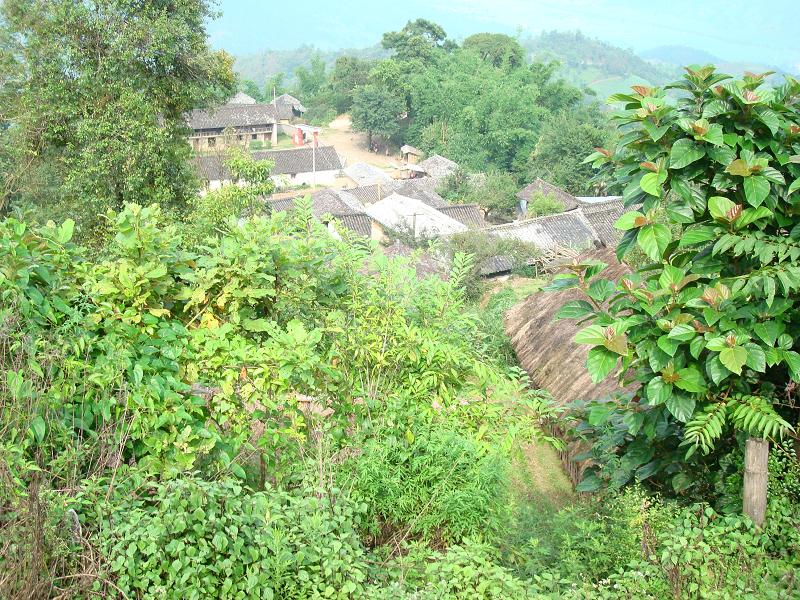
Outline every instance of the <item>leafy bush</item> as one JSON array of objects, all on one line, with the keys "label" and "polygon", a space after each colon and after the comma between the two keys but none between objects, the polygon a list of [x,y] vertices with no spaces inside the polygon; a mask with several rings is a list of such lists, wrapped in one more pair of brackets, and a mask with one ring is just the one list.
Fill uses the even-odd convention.
[{"label": "leafy bush", "polygon": [[365,530],[377,544],[414,537],[438,543],[458,542],[467,537],[495,539],[507,525],[510,517],[507,462],[501,455],[488,450],[479,443],[444,427],[434,425],[412,432],[373,436],[365,440],[359,455],[343,464],[339,476],[340,487],[352,490],[353,497],[366,504]]},{"label": "leafy bush", "polygon": [[564,203],[552,196],[536,193],[527,204],[527,216],[531,218],[564,212],[565,207]]},{"label": "leafy bush", "polygon": [[185,478],[152,486],[144,495],[109,505],[110,524],[103,528],[101,546],[107,561],[108,572],[129,598],[151,599],[256,598],[346,598],[358,595],[366,579],[363,550],[356,532],[361,509],[343,496],[292,495],[277,491],[251,492],[230,479],[213,482]]},{"label": "leafy bush", "polygon": [[541,253],[535,245],[512,238],[496,237],[480,231],[469,231],[449,236],[448,245],[451,253],[458,252],[471,255],[473,259],[473,264],[464,285],[468,298],[475,300],[481,297],[484,290],[484,284],[481,272],[481,267],[487,265],[489,260],[499,258],[506,262],[510,271],[517,273],[531,274],[535,272],[534,262]]},{"label": "leafy bush", "polygon": [[404,555],[387,562],[387,571],[390,576],[369,589],[366,597],[376,600],[405,599],[433,600],[437,599],[492,600],[533,598],[529,583],[517,577],[499,561],[495,549],[484,543],[466,538],[462,544],[452,546],[444,553],[432,552],[427,548],[412,544],[403,547]]}]

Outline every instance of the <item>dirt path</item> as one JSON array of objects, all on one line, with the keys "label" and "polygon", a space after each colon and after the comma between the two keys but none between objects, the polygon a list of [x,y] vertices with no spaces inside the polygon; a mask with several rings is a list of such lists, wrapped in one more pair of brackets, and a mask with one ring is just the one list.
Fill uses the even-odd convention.
[{"label": "dirt path", "polygon": [[363,133],[353,132],[350,116],[345,114],[338,117],[322,130],[320,137],[320,143],[334,146],[337,152],[343,159],[345,166],[351,165],[358,162],[363,162],[383,169],[392,170],[391,164],[399,165],[399,158],[392,155],[378,154],[371,152],[367,149],[367,135]]}]

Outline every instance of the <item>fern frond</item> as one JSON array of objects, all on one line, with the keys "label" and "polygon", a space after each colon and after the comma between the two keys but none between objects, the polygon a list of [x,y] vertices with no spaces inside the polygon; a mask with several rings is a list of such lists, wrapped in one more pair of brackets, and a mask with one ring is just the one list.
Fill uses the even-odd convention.
[{"label": "fern frond", "polygon": [[715,441],[721,437],[726,421],[728,407],[723,401],[706,407],[703,412],[689,422],[684,429],[684,445],[690,446],[686,456],[687,460],[698,448],[707,455],[713,449]]},{"label": "fern frond", "polygon": [[774,410],[770,401],[761,397],[752,395],[739,395],[729,400],[729,406],[732,410],[731,418],[736,428],[745,431],[754,436],[766,439],[780,439],[787,433],[795,429],[778,414]]}]

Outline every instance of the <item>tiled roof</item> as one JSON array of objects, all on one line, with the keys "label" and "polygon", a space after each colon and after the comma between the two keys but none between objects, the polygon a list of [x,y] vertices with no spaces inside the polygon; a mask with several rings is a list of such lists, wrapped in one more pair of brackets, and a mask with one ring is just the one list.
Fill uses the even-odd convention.
[{"label": "tiled roof", "polygon": [[430,176],[441,180],[454,172],[458,169],[458,164],[440,155],[436,154],[420,162],[418,166],[424,169]]},{"label": "tiled roof", "polygon": [[[303,148],[279,150],[263,150],[252,152],[252,157],[256,160],[269,160],[275,162],[271,175],[311,173],[314,161],[312,146]],[[200,178],[207,181],[218,181],[229,180],[231,176],[225,165],[227,157],[223,152],[208,155],[196,156],[193,160],[197,168]],[[341,161],[333,146],[322,146],[316,149],[316,171],[341,170]]]},{"label": "tiled roof", "polygon": [[605,201],[595,200],[588,202],[580,202],[580,209],[585,217],[596,231],[601,242],[608,247],[615,247],[620,240],[622,232],[614,227],[614,224],[621,215],[625,212],[625,208],[622,199],[618,197],[607,198]]},{"label": "tiled roof", "polygon": [[273,174],[288,174],[311,173],[315,159],[316,165],[316,171],[341,170],[342,166],[340,158],[333,146],[321,146],[316,149],[316,153],[311,145],[302,148],[278,150],[262,150],[253,152],[253,157],[257,160],[270,160],[274,162]]},{"label": "tiled roof", "polygon": [[401,146],[400,150],[402,155],[409,154],[419,156],[423,155],[421,151],[415,147],[406,144],[406,145]]},{"label": "tiled roof", "polygon": [[283,94],[274,99],[272,104],[277,107],[277,118],[282,120],[287,119],[291,119],[294,115],[294,111],[301,113],[306,112],[306,109],[297,98],[288,94]]},{"label": "tiled roof", "polygon": [[591,248],[601,244],[599,236],[580,209],[487,228],[485,232],[502,237],[509,237],[532,243],[543,250],[553,250],[562,247],[577,249]]},{"label": "tiled roof", "polygon": [[437,209],[441,212],[457,220],[471,229],[483,228],[486,224],[481,211],[477,204],[465,204],[461,205],[448,205]]},{"label": "tiled roof", "polygon": [[257,102],[254,98],[240,91],[235,94],[227,103],[229,105],[239,105],[243,104],[248,105],[256,104]]},{"label": "tiled roof", "polygon": [[541,179],[537,179],[526,186],[516,194],[517,198],[530,201],[533,196],[537,194],[554,198],[562,202],[565,206],[564,210],[568,211],[572,210],[578,206],[578,202],[575,197],[563,190]]},{"label": "tiled roof", "polygon": [[376,184],[360,186],[346,189],[348,192],[357,198],[363,203],[368,204],[373,204],[386,197],[396,190],[396,182],[387,182]]},{"label": "tiled roof", "polygon": [[415,236],[431,236],[446,235],[466,231],[467,227],[458,221],[416,199],[394,193],[366,209],[368,214],[385,227],[396,230],[409,229],[413,227]]},{"label": "tiled roof", "polygon": [[394,181],[391,176],[384,171],[372,165],[362,162],[358,162],[349,166],[344,169],[345,174],[360,186],[367,185],[371,185],[379,183],[386,183]]},{"label": "tiled roof", "polygon": [[449,205],[436,191],[439,182],[433,177],[420,177],[399,181],[398,180],[395,190],[398,194],[419,200],[432,207],[437,209]]},{"label": "tiled roof", "polygon": [[228,127],[259,127],[276,123],[276,107],[271,104],[228,104],[211,109],[197,109],[190,112],[186,123],[192,130],[214,129],[224,129]]},{"label": "tiled roof", "polygon": [[[316,218],[321,220],[329,214],[340,221],[342,225],[365,237],[370,237],[372,219],[366,214],[366,210],[359,200],[344,190],[325,189],[311,195],[312,205],[312,212]],[[273,211],[284,211],[294,209],[295,201],[303,195],[292,198],[285,198],[265,201]]]}]

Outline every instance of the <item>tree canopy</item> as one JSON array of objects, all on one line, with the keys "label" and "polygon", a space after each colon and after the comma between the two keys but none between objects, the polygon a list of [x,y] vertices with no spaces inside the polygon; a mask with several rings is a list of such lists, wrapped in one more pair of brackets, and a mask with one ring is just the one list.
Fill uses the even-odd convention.
[{"label": "tree canopy", "polygon": [[[234,85],[230,56],[210,50],[204,25],[212,14],[206,1],[178,4],[155,2],[129,4],[103,0],[90,4],[59,0],[44,3],[25,0],[7,0],[1,5],[0,38],[5,43],[4,78],[0,80],[4,120],[14,125],[0,134],[11,139],[18,152],[4,176],[6,183],[2,203],[36,204],[45,214],[78,216],[80,222],[91,222],[93,216],[132,199],[180,209],[195,192],[186,139],[185,112],[229,97]],[[39,173],[47,184],[34,190],[18,184],[25,179],[24,170]]]}]

